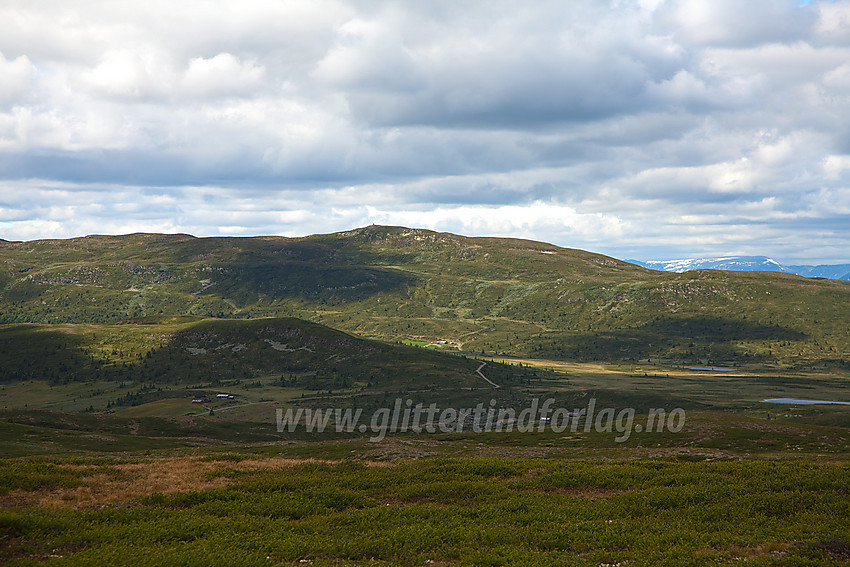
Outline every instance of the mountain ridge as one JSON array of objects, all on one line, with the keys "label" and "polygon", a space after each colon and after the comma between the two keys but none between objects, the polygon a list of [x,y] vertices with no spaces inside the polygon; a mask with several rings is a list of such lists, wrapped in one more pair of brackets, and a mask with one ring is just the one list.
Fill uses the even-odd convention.
[{"label": "mountain ridge", "polygon": [[524,239],[463,236],[420,229],[374,225],[342,232],[301,237],[193,237],[186,235],[133,234],[4,244],[0,249],[0,323],[115,323],[153,316],[188,316],[237,319],[296,317],[379,340],[445,341],[446,347],[470,353],[570,360],[614,360],[663,359],[672,363],[728,365],[774,362],[791,365],[846,364],[850,347],[845,325],[850,318],[850,284],[835,280],[813,280],[782,272],[729,272],[707,270],[678,273],[656,271],[599,254]]},{"label": "mountain ridge", "polygon": [[631,259],[626,261],[646,268],[669,272],[681,273],[694,270],[707,269],[734,271],[773,271],[793,274],[810,278],[823,278],[850,281],[850,264],[798,265],[784,265],[766,256],[727,256],[711,258],[694,258],[671,260],[654,260],[644,261]]}]

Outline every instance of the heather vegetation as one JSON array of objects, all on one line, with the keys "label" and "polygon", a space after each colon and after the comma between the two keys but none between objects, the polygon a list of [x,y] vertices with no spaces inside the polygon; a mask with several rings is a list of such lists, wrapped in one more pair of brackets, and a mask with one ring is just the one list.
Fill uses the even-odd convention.
[{"label": "heather vegetation", "polygon": [[800,462],[738,462],[694,463],[656,460],[612,463],[542,459],[433,459],[425,461],[366,462],[283,459],[184,459],[165,459],[151,466],[146,460],[108,462],[0,463],[2,498],[20,503],[0,511],[3,542],[0,557],[8,566],[52,559],[69,564],[151,565],[259,564],[366,565],[703,565],[742,561],[755,565],[842,565],[850,558],[847,464]]}]

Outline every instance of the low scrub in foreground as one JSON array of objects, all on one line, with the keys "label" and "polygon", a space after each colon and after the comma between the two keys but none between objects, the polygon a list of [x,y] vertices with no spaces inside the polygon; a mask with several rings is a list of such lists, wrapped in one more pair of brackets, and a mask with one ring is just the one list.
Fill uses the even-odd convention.
[{"label": "low scrub in foreground", "polygon": [[600,462],[554,459],[433,459],[372,462],[219,457],[181,457],[152,460],[8,460],[0,462],[0,560],[5,564],[31,564],[50,558],[60,564],[161,565],[227,564],[398,565],[710,565],[744,561],[752,565],[844,565],[850,563],[850,464],[803,461],[682,462],[671,460]]}]

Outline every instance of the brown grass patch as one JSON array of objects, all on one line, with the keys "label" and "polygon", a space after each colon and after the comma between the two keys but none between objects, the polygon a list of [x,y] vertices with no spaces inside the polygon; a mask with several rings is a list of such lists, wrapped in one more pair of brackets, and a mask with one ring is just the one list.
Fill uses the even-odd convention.
[{"label": "brown grass patch", "polygon": [[533,467],[535,468],[530,468],[523,472],[523,474],[518,478],[527,479],[536,479],[550,472],[549,470],[541,467]]},{"label": "brown grass patch", "polygon": [[[224,471],[243,471],[280,470],[311,463],[335,464],[341,461],[310,459],[276,458],[246,459],[239,461],[222,460],[218,461],[192,457],[171,457],[144,462],[103,465],[59,465],[66,468],[83,472],[82,485],[74,487],[32,491],[15,490],[0,502],[0,507],[20,506],[59,507],[96,507],[125,505],[135,499],[155,493],[171,494],[175,493],[208,490],[227,487],[235,481],[227,475],[214,474]],[[394,466],[389,463],[365,462],[366,466]],[[113,473],[117,469],[119,474]]]}]

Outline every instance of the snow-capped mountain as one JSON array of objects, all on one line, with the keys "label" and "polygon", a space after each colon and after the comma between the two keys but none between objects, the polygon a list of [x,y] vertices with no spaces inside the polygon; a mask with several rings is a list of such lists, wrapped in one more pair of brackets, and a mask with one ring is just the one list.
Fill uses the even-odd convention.
[{"label": "snow-capped mountain", "polygon": [[762,256],[730,256],[730,257],[696,259],[685,259],[661,261],[655,260],[648,261],[628,260],[630,262],[651,269],[679,273],[691,270],[708,269],[738,271],[775,271],[795,274],[803,276],[846,280],[850,280],[850,264],[826,265],[813,266],[809,265],[783,265],[770,258]]},{"label": "snow-capped mountain", "polygon": [[807,277],[814,277],[845,280],[850,280],[850,264],[840,264],[836,265],[819,265],[815,266],[803,265],[790,265],[785,267],[792,273]]}]

